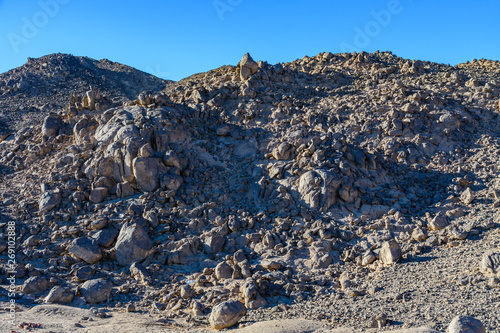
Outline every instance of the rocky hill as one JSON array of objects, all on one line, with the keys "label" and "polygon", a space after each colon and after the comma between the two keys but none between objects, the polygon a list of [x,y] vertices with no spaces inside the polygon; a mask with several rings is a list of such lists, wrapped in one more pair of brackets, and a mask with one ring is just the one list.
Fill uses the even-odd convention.
[{"label": "rocky hill", "polygon": [[96,60],[86,57],[80,57],[64,54],[53,54],[38,58],[28,58],[28,62],[22,66],[9,71],[0,75],[0,125],[5,133],[9,127],[18,128],[22,127],[26,118],[33,122],[43,119],[50,111],[64,109],[72,95],[81,95],[92,88],[99,90],[103,95],[109,97],[110,101],[116,104],[134,99],[143,91],[155,92],[163,89],[170,81],[161,79],[128,66],[105,59],[101,60]]},{"label": "rocky hill", "polygon": [[[459,302],[456,289],[448,300],[457,304],[437,318],[432,309],[442,300],[432,297],[436,266],[448,263],[428,255],[444,247],[484,258],[448,272],[485,310],[477,315],[488,329],[500,328],[499,311],[487,296],[490,288],[498,286],[500,254],[494,241],[483,241],[498,230],[500,200],[500,61],[481,60],[455,66],[399,58],[390,52],[323,54],[273,66],[245,55],[237,66],[227,66],[169,83],[114,63],[59,55],[32,60],[20,69],[3,74],[0,82],[19,80],[3,86],[2,108],[47,101],[43,122],[20,122],[15,133],[1,137],[0,164],[1,227],[5,230],[0,245],[2,263],[7,273],[7,229],[15,220],[17,243],[18,303],[30,306],[38,302],[96,306],[97,314],[111,308],[157,313],[170,320],[185,320],[186,327],[233,323],[226,315],[217,320],[218,304],[235,299],[244,303],[223,309],[236,311],[232,319],[262,320],[307,314],[332,326],[346,325],[356,330],[389,325],[408,327],[427,325],[444,331],[453,317],[469,311],[468,302]],[[409,280],[412,267],[418,264],[427,284]],[[38,82],[43,77],[51,77],[44,86],[26,87],[18,82]],[[455,260],[466,260],[455,252],[445,254]],[[62,94],[57,80],[69,82]],[[474,252],[465,251],[475,244],[483,244]],[[353,311],[357,303],[364,311]]]}]

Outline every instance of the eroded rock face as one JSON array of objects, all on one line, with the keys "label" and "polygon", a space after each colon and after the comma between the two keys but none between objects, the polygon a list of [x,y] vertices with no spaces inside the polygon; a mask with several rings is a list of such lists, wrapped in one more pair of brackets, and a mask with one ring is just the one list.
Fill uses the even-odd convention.
[{"label": "eroded rock face", "polygon": [[341,183],[339,177],[332,173],[321,170],[305,172],[299,179],[298,191],[301,195],[304,202],[308,207],[314,210],[318,210],[327,211],[331,206],[337,202],[337,192]]}]

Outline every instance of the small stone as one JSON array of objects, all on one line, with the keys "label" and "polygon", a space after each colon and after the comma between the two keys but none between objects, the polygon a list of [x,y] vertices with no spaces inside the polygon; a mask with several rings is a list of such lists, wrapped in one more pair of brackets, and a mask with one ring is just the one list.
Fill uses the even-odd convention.
[{"label": "small stone", "polygon": [[191,285],[187,284],[186,285],[182,285],[180,289],[180,296],[185,299],[188,299],[193,297],[194,295],[194,291]]},{"label": "small stone", "polygon": [[463,316],[456,316],[450,323],[448,327],[448,333],[485,333],[486,331],[484,326],[481,321],[471,317]]},{"label": "small stone", "polygon": [[372,263],[376,260],[376,256],[374,254],[371,250],[367,250],[369,251],[364,252],[362,258],[361,264],[364,266],[366,266]]},{"label": "small stone", "polygon": [[215,269],[215,273],[216,277],[218,280],[231,278],[233,273],[233,270],[231,266],[225,262],[222,262],[217,265]]},{"label": "small stone", "polygon": [[381,314],[381,315],[374,317],[371,322],[369,326],[369,327],[374,328],[379,328],[379,329],[387,325],[387,317],[385,314]]},{"label": "small stone", "polygon": [[58,135],[60,130],[64,124],[60,116],[53,114],[55,115],[50,115],[46,117],[45,118],[42,124],[42,135],[46,136],[47,137],[53,137]]},{"label": "small stone", "polygon": [[383,243],[383,244],[380,251],[379,256],[383,263],[387,265],[392,265],[398,262],[402,255],[401,249],[399,244],[394,240],[390,240]]},{"label": "small stone", "polygon": [[467,205],[471,203],[475,198],[475,196],[470,187],[469,187],[461,194],[460,198],[461,202]]},{"label": "small stone", "polygon": [[247,309],[256,309],[264,307],[268,304],[264,297],[261,296],[253,280],[249,279],[241,288],[240,292],[242,293],[245,301],[245,305]]},{"label": "small stone", "polygon": [[446,216],[441,213],[438,213],[429,223],[429,229],[432,230],[440,230],[446,228],[449,224],[447,219]]},{"label": "small stone", "polygon": [[145,267],[138,263],[133,263],[130,268],[130,272],[132,277],[137,281],[145,284],[149,283],[150,278],[150,274],[149,273]]},{"label": "small stone", "polygon": [[420,242],[424,242],[427,238],[427,232],[423,229],[417,226],[413,231],[412,234],[412,238],[417,241]]},{"label": "small stone", "polygon": [[239,301],[235,300],[229,300],[221,303],[215,306],[212,311],[209,320],[210,324],[212,328],[218,330],[231,327],[237,324],[240,319],[246,314],[247,310],[245,306]]},{"label": "small stone", "polygon": [[75,272],[75,276],[78,281],[86,281],[92,279],[92,278],[94,275],[94,270],[89,266],[85,266],[78,268]]},{"label": "small stone", "polygon": [[41,213],[47,212],[53,209],[61,203],[61,196],[59,192],[53,191],[47,191],[42,194],[42,195],[39,201],[39,209]]},{"label": "small stone", "polygon": [[500,249],[496,249],[488,251],[487,252],[483,254],[481,261],[479,265],[480,272],[487,276],[493,276],[497,275],[500,271]]}]

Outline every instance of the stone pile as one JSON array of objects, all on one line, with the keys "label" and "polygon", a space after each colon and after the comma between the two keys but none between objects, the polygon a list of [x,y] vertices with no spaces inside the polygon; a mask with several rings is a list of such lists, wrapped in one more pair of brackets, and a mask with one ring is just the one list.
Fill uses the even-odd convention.
[{"label": "stone pile", "polygon": [[[2,229],[8,220],[16,219],[18,235],[19,279],[27,279],[20,295],[25,303],[43,299],[46,303],[93,304],[107,302],[112,304],[188,313],[192,317],[206,316],[213,307],[210,323],[217,329],[234,325],[249,310],[311,298],[326,290],[361,297],[366,293],[355,288],[350,271],[373,272],[390,267],[431,247],[442,245],[455,246],[461,241],[497,225],[497,220],[479,224],[469,217],[478,201],[498,204],[498,191],[486,189],[500,170],[499,120],[500,78],[496,71],[480,71],[468,65],[453,66],[401,59],[388,52],[350,54],[323,53],[284,64],[269,65],[246,54],[237,66],[226,66],[169,84],[163,92],[143,93],[123,105],[112,103],[95,89],[70,100],[69,107],[47,115],[41,123],[21,129],[0,142]],[[492,276],[498,272],[498,252],[493,252],[481,262],[481,271]]]}]

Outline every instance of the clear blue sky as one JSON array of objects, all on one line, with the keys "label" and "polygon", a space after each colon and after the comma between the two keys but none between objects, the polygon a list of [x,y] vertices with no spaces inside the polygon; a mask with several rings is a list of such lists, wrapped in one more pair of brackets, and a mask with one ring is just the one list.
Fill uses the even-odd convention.
[{"label": "clear blue sky", "polygon": [[383,0],[336,1],[332,0],[305,1],[259,0],[171,0],[132,1],[128,0],[0,0],[0,73],[24,64],[28,57],[37,57],[58,52],[120,62],[168,79],[178,80],[198,72],[202,72],[227,64],[236,65],[244,53],[250,52],[254,59],[271,63],[286,62],[327,51],[335,53],[354,50],[381,51],[389,50],[401,57],[454,64],[477,58],[500,59],[500,0],[471,1]]}]

